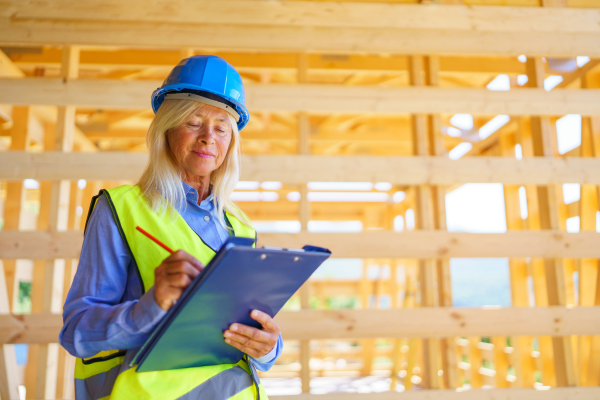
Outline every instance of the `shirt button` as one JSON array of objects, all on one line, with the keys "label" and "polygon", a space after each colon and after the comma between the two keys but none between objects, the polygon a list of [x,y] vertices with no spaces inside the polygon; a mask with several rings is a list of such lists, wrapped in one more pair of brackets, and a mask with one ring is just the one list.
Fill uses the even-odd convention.
[{"label": "shirt button", "polygon": [[209,216],[205,216],[204,219],[205,221],[209,221],[210,219],[210,217]]}]

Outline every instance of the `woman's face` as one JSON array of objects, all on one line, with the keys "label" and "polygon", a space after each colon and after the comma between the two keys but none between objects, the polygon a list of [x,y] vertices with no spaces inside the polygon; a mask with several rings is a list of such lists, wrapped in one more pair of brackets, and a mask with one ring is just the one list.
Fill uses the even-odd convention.
[{"label": "woman's face", "polygon": [[232,128],[229,121],[229,116],[227,112],[218,108],[205,104],[202,109],[197,111],[186,121],[167,135],[168,145],[177,162],[184,171],[188,180],[196,180],[200,178],[206,178],[222,164],[230,144],[232,136]]}]

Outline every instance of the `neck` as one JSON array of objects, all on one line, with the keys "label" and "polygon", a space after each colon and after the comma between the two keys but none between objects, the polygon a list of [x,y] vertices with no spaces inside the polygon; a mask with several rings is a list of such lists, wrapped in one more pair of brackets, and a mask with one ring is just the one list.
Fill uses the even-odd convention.
[{"label": "neck", "polygon": [[202,201],[206,199],[210,194],[210,175],[205,177],[195,176],[191,176],[187,174],[183,177],[183,181],[192,187],[197,191],[199,195],[198,200],[198,205]]}]

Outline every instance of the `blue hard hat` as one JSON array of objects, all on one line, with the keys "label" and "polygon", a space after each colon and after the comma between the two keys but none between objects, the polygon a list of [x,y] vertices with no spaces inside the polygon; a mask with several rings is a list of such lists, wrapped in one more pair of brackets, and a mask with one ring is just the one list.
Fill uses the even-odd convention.
[{"label": "blue hard hat", "polygon": [[177,98],[183,98],[184,93],[190,99],[201,97],[205,103],[214,105],[227,111],[234,115],[238,114],[237,124],[240,131],[249,122],[249,114],[245,104],[245,93],[242,80],[239,74],[231,65],[221,58],[213,55],[197,55],[182,60],[170,73],[161,87],[154,91],[151,98],[153,110],[155,114],[165,99],[165,95],[177,94]]}]

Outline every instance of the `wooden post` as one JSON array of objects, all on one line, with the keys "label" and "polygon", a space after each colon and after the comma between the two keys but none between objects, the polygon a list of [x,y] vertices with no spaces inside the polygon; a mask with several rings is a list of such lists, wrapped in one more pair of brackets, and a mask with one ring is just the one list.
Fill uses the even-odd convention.
[{"label": "wooden post", "polygon": [[[75,358],[71,355],[63,348],[59,348],[58,361],[56,399],[65,399],[74,397],[74,376]],[[78,214],[78,207],[81,207],[81,203],[83,191],[79,187],[78,181],[72,181],[70,191],[68,226],[68,230],[79,229],[80,221],[82,217],[82,213]],[[62,303],[64,304],[67,295],[77,268],[78,260],[75,259],[71,260],[65,260],[65,268],[63,286],[63,294]]]},{"label": "wooden post", "polygon": [[[530,343],[531,339],[526,337],[511,337],[511,342],[513,349],[513,366],[515,373],[514,387],[523,387],[524,384],[529,387],[533,386],[533,373],[531,362],[523,362],[525,356],[528,360],[531,346]],[[529,307],[528,271],[526,259],[520,259],[510,258],[509,263],[512,304],[513,307]],[[509,230],[522,230],[524,226],[524,221],[521,216],[519,190],[519,186],[509,185],[504,185],[505,208],[507,228]],[[515,146],[517,141],[505,134],[500,136],[500,141],[502,156],[515,158]],[[500,383],[497,374],[497,383]],[[524,382],[524,376],[528,377]]]},{"label": "wooden post", "polygon": [[[310,120],[307,112],[302,111],[298,113],[298,154],[310,154]],[[310,393],[310,340],[300,340],[301,383],[303,393]],[[302,231],[307,231],[308,223],[310,219],[310,204],[308,200],[308,192],[307,185],[305,184],[299,186],[300,197],[299,208],[299,217]],[[298,55],[298,82],[302,83],[307,81],[308,66],[308,54],[304,53]],[[300,288],[301,306],[302,310],[310,308],[310,285],[308,281]]]},{"label": "wooden post", "polygon": [[[600,336],[580,336],[578,354],[579,352],[579,380],[581,386],[596,386],[600,384]],[[579,306],[594,306],[598,290],[599,268],[598,259],[586,258],[580,260],[579,277]],[[596,231],[596,215],[599,209],[599,186],[582,184],[579,214],[581,223],[580,227],[581,231]],[[600,125],[597,117],[583,117],[582,124],[581,157],[600,157]],[[587,89],[597,88],[599,85],[584,75],[581,81],[581,87]]]},{"label": "wooden post", "polygon": [[[390,390],[395,392],[398,381],[398,376],[400,369],[402,354],[401,349],[404,341],[401,339],[393,339],[391,378]],[[399,308],[400,304],[399,299],[398,270],[400,264],[398,259],[392,259],[390,263],[390,285],[391,307],[394,308]]]},{"label": "wooden post", "polygon": [[[415,210],[415,224],[417,229],[436,229],[436,192],[430,185],[420,185],[415,188],[416,199]],[[441,387],[438,373],[440,369],[439,360],[439,340],[433,339],[423,339],[424,362],[423,367],[423,387],[437,390]],[[438,303],[435,287],[437,267],[436,259],[419,260],[421,300],[421,307],[435,307]],[[422,114],[411,115],[413,144],[413,155],[418,156],[430,155],[433,149],[437,147],[436,141],[432,140],[428,129],[426,116]],[[424,86],[423,56],[410,56],[410,81],[413,86]],[[427,74],[432,79],[437,79],[437,74]]]},{"label": "wooden post", "polygon": [[[552,337],[555,372],[557,386],[574,386],[577,382],[574,366],[571,337]],[[548,300],[548,305],[566,305],[566,295],[563,262],[559,259],[544,259],[544,263]],[[548,186],[538,186],[537,191],[541,229],[559,229],[558,208],[558,201],[556,197],[556,191],[552,184]],[[531,121],[531,126],[534,156],[541,157],[553,157],[553,145],[552,130],[549,117],[545,116],[532,116]],[[528,58],[527,65],[530,87],[543,88],[545,76],[543,63],[540,57]]]},{"label": "wooden post", "polygon": [[483,384],[482,376],[479,371],[482,366],[482,358],[481,351],[478,346],[479,342],[481,341],[481,337],[468,337],[469,344],[468,345],[468,353],[470,368],[469,370],[470,374],[470,384],[472,388],[481,388]]},{"label": "wooden post", "polygon": [[[405,260],[406,282],[406,293],[403,305],[406,308],[414,308],[417,304],[417,287],[418,263],[414,260]],[[411,338],[408,342],[409,349],[408,352],[407,367],[406,371],[407,373],[404,382],[405,390],[410,390],[413,385],[411,378],[414,369],[418,363],[421,344],[421,339]]]},{"label": "wooden post", "polygon": [[[25,190],[23,181],[9,181],[6,183],[7,191],[7,195],[4,208],[4,225],[3,229],[12,230],[22,229],[21,222],[22,205],[25,199]],[[11,130],[11,136],[12,140],[10,150],[27,150],[29,145],[30,137],[29,121],[30,119],[30,107],[15,106],[13,109],[13,126]],[[7,292],[9,304],[9,310],[14,311],[14,301],[16,297],[16,288],[19,284],[15,280],[17,264],[17,260],[4,260],[5,277],[7,285]]]},{"label": "wooden post", "polygon": [[[26,399],[37,399],[36,390],[38,371],[40,344],[30,344],[28,347],[28,361],[26,367],[25,377]],[[46,264],[46,260],[35,260],[34,264],[32,280],[31,295],[32,313],[41,313],[43,310],[43,299],[44,279]],[[42,181],[40,184],[40,210],[37,222],[37,230],[47,230],[49,225],[50,203],[51,182]],[[54,144],[54,131],[46,129],[45,140],[45,150],[51,150]]]},{"label": "wooden post", "polygon": [[[361,299],[363,308],[377,308],[378,289],[380,291],[380,281],[381,267],[378,260],[370,259],[364,259],[363,276],[361,282]],[[376,339],[362,339],[363,355],[363,367],[361,373],[362,376],[370,376],[372,372],[372,368]],[[380,228],[380,216],[378,210],[371,207],[364,209],[363,224],[364,229]],[[371,266],[376,266],[377,270],[377,279],[373,284],[368,277],[368,271]],[[370,298],[372,294],[375,296],[374,303],[370,305]]]},{"label": "wooden post", "polygon": [[[0,398],[10,400],[19,400],[20,398],[18,389],[19,383],[17,373],[16,355],[15,354],[14,345],[0,345]],[[0,314],[10,314],[9,301],[8,302],[7,284],[4,278],[4,270],[2,261],[0,259]]]},{"label": "wooden post", "polygon": [[[445,338],[440,340],[442,380],[445,388],[454,389],[459,386],[458,377],[458,361],[456,357],[456,338]],[[437,273],[438,305],[442,307],[451,307],[453,303],[449,259],[445,258],[436,260]],[[433,155],[442,156],[446,154],[446,150],[443,141],[441,129],[441,118],[438,114],[429,116],[428,136],[429,148],[429,154]],[[432,186],[433,200],[434,228],[438,230],[447,230],[445,204],[446,188],[442,186]],[[425,59],[425,70],[426,82],[428,86],[440,86],[439,74],[440,70],[439,56],[430,56]]]},{"label": "wooden post", "polygon": [[[370,299],[372,292],[371,288],[374,287],[368,277],[369,270],[371,266],[375,266],[375,260],[371,259],[365,259],[363,266],[363,273],[360,284],[360,296],[362,308],[366,309],[371,308]],[[363,368],[362,366],[361,376],[369,376],[371,372],[373,357],[375,339],[361,339],[362,347]]]},{"label": "wooden post", "polygon": [[[17,369],[14,345],[1,345],[0,350],[0,398],[5,399],[19,399]],[[4,208],[4,229],[17,230],[21,228],[22,220],[21,216],[22,208],[25,198],[25,192],[24,183],[20,181],[8,181],[7,186],[7,196]],[[4,260],[0,265],[2,267],[0,287],[0,314],[10,314],[15,308],[16,288],[18,284],[15,279],[18,260]],[[12,140],[10,150],[28,150],[30,138],[29,122],[30,118],[30,107],[14,106],[13,111],[13,126],[11,132]]]},{"label": "wooden post", "polygon": [[[548,335],[537,338],[539,346],[539,355],[532,360],[529,359],[529,355],[532,354],[533,346],[530,346],[527,353],[523,355],[523,361],[524,365],[534,365],[541,372],[543,384],[549,386],[556,386],[552,339]],[[535,305],[538,307],[543,307],[548,305],[548,300],[545,274],[544,259],[532,258],[529,263],[528,270],[533,279]],[[528,217],[524,224],[528,229],[535,230],[541,229],[540,214],[540,209],[536,187],[535,185],[526,185],[526,193],[528,213]],[[533,157],[534,153],[531,124],[530,119],[521,118],[519,126],[520,140],[524,157]],[[523,378],[527,383],[527,378]],[[531,379],[535,380],[535,376]]]},{"label": "wooden post", "polygon": [[[58,344],[40,345],[35,395],[39,398],[52,399],[56,398],[56,391],[58,359]],[[47,260],[45,269],[42,310],[44,312],[57,313],[61,312],[65,260]],[[63,231],[67,229],[68,217],[69,193],[70,187],[68,181],[54,181],[51,186],[49,218],[49,230],[54,231]],[[75,107],[69,106],[58,107],[58,114],[55,141],[55,150],[66,152],[72,151],[75,126]],[[63,49],[62,68],[62,75],[64,79],[72,79],[78,77],[79,53],[79,48],[66,45]]]}]

